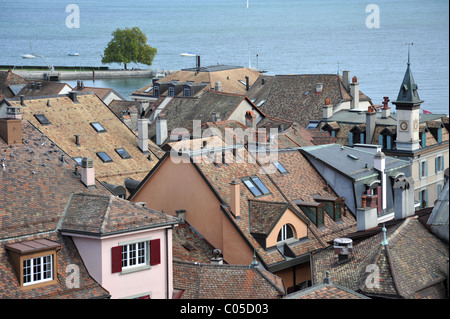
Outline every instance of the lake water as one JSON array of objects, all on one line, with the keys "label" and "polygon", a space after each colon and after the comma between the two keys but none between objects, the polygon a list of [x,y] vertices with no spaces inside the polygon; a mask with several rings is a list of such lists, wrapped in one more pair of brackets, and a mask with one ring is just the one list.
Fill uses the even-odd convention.
[{"label": "lake water", "polygon": [[[201,56],[201,65],[227,64],[256,67],[270,74],[294,74],[335,73],[346,69],[358,77],[361,90],[371,98],[375,104],[380,104],[384,96],[389,96],[392,101],[396,98],[406,67],[408,47],[407,43],[414,43],[411,47],[411,67],[418,86],[420,97],[425,101],[422,108],[435,113],[448,113],[449,101],[449,4],[447,0],[382,0],[373,2],[361,0],[250,0],[248,9],[245,0],[177,0],[166,1],[138,0],[133,1],[111,0],[90,1],[86,0],[24,0],[20,1],[0,0],[0,65],[49,65],[100,66],[102,52],[111,38],[111,33],[117,28],[138,26],[148,37],[148,43],[159,50],[150,68],[172,70],[195,66],[195,58],[179,56],[184,52],[193,52]],[[147,84],[149,79],[97,80],[93,85],[113,87],[126,97],[134,90]],[[79,28],[67,28],[66,19],[71,13],[65,10],[70,3],[76,4],[79,9]],[[379,28],[368,28],[366,22],[375,12],[365,10],[373,3],[379,10]],[[33,53],[41,55],[44,59],[21,59],[22,54]],[[79,51],[79,56],[73,57],[66,55],[70,51]],[[132,64],[128,67],[149,68],[149,66]],[[111,64],[110,68],[119,68],[120,65]]]}]

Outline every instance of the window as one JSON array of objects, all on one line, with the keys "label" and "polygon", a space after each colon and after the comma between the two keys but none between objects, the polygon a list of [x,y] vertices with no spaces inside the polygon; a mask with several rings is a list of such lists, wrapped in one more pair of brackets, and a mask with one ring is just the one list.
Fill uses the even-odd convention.
[{"label": "window", "polygon": [[112,162],[112,160],[109,155],[105,152],[98,152],[96,153],[99,158],[105,163]]},{"label": "window", "polygon": [[38,120],[41,125],[50,125],[51,123],[44,114],[35,114],[34,117]]},{"label": "window", "polygon": [[73,159],[75,160],[77,164],[81,166],[82,164],[82,157],[74,157]]},{"label": "window", "polygon": [[160,95],[160,90],[159,86],[154,86],[153,89],[153,96],[155,97],[159,97]]},{"label": "window", "polygon": [[149,266],[157,265],[161,263],[160,250],[160,239],[155,239],[153,240],[149,240],[126,243],[112,248],[112,273],[125,271],[127,272],[151,268]]},{"label": "window", "polygon": [[442,155],[435,157],[435,173],[437,174],[439,172],[444,171],[444,156]]},{"label": "window", "polygon": [[283,225],[278,235],[277,240],[279,242],[285,241],[289,239],[294,237],[294,233],[293,228],[288,224],[284,224],[286,225]]},{"label": "window", "polygon": [[147,248],[147,242],[138,242],[140,243],[135,243],[127,245],[122,246],[122,269],[128,267],[136,266],[141,265],[145,265],[147,262],[147,255],[148,257]]},{"label": "window", "polygon": [[184,96],[189,97],[191,95],[190,92],[190,88],[184,88],[183,93]]},{"label": "window", "polygon": [[23,286],[53,280],[53,255],[45,255],[47,256],[42,256],[34,258],[23,260]]},{"label": "window", "polygon": [[307,205],[302,205],[301,202],[297,204],[298,206],[313,223],[318,227],[323,226],[324,224],[324,216],[323,209],[324,205],[322,204],[315,205],[311,206]]},{"label": "window", "polygon": [[428,206],[428,191],[429,190],[425,189],[419,192],[419,196],[420,208],[424,208]]},{"label": "window", "polygon": [[379,138],[379,145],[382,146],[382,149],[386,149],[388,150],[392,149],[392,137],[393,136],[385,134],[387,135],[380,134],[378,138]]},{"label": "window", "polygon": [[313,129],[317,128],[317,127],[319,123],[319,121],[315,120],[310,120],[310,121],[306,129]]},{"label": "window", "polygon": [[168,96],[172,96],[171,97],[175,96],[175,88],[173,87],[168,87]]},{"label": "window", "polygon": [[252,178],[247,178],[243,179],[244,184],[247,186],[252,193],[255,197],[266,195],[271,193],[258,177],[250,177]]},{"label": "window", "polygon": [[287,170],[278,162],[274,162],[274,164],[280,173],[283,174],[287,173]]},{"label": "window", "polygon": [[106,132],[106,131],[103,126],[100,123],[96,122],[92,122],[94,123],[90,123],[93,128],[98,132],[100,133],[102,132]]},{"label": "window", "polygon": [[120,155],[122,159],[127,159],[132,157],[122,148],[116,148],[115,151]]},{"label": "window", "polygon": [[421,179],[428,176],[428,164],[427,160],[423,160],[425,161],[419,162],[419,179]]}]

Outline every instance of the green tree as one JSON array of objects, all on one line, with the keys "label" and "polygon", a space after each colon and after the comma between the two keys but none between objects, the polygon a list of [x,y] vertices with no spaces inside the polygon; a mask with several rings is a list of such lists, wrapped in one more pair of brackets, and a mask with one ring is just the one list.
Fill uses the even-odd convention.
[{"label": "green tree", "polygon": [[118,29],[112,33],[113,38],[108,44],[104,51],[102,58],[102,64],[117,63],[123,63],[126,71],[127,69],[127,64],[133,62],[147,65],[151,65],[158,49],[152,47],[147,44],[147,36],[137,27],[132,28]]}]

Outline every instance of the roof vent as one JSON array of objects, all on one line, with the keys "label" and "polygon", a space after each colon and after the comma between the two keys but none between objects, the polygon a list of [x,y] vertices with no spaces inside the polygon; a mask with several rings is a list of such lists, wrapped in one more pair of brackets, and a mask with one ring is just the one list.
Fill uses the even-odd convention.
[{"label": "roof vent", "polygon": [[351,239],[347,238],[338,238],[334,240],[334,252],[338,259],[338,264],[343,263],[344,263],[350,260],[350,258],[353,253],[353,242]]},{"label": "roof vent", "polygon": [[220,249],[215,249],[211,252],[213,253],[213,257],[211,259],[211,263],[214,264],[219,265],[223,264],[223,257],[221,255],[222,253]]}]

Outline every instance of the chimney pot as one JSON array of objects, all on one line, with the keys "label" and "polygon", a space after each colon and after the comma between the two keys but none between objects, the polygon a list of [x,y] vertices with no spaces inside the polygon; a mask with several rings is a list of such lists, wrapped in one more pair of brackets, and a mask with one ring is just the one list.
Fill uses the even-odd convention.
[{"label": "chimney pot", "polygon": [[186,210],[176,210],[175,213],[176,213],[176,217],[183,223],[185,222],[185,216]]},{"label": "chimney pot", "polygon": [[90,157],[85,157],[83,158],[82,159],[81,180],[85,186],[89,188],[90,187],[95,186],[95,177],[94,162],[92,158]]},{"label": "chimney pot", "polygon": [[353,253],[353,242],[351,239],[347,238],[336,238],[334,241],[334,251],[335,255],[337,255],[338,259],[338,263],[341,263],[349,261],[351,256]]}]

